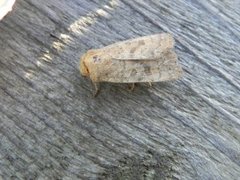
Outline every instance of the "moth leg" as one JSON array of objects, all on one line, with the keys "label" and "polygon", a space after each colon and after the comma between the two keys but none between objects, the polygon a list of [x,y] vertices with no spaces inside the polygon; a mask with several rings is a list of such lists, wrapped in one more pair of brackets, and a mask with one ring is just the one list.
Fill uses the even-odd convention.
[{"label": "moth leg", "polygon": [[131,91],[133,91],[135,87],[135,83],[131,83],[131,85],[129,87],[129,91],[133,92]]},{"label": "moth leg", "polygon": [[99,94],[100,90],[100,83],[94,82],[93,81],[94,90],[93,97],[95,97]]},{"label": "moth leg", "polygon": [[150,87],[154,86],[152,84],[152,82],[148,82],[149,87]]}]

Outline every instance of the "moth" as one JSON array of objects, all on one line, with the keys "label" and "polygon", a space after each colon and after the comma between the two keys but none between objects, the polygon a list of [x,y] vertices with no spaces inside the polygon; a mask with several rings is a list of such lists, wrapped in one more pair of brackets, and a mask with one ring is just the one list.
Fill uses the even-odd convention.
[{"label": "moth", "polygon": [[99,91],[99,82],[124,83],[132,83],[134,88],[134,83],[140,83],[147,82],[151,85],[152,82],[169,81],[178,79],[183,74],[183,70],[177,61],[177,56],[174,50],[174,40],[171,34],[167,33],[161,33],[163,34],[158,34],[146,36],[119,42],[109,45],[100,49],[92,49],[88,51],[81,57],[80,62],[80,71],[83,76],[88,76],[92,81],[94,85],[95,89],[95,96]]}]

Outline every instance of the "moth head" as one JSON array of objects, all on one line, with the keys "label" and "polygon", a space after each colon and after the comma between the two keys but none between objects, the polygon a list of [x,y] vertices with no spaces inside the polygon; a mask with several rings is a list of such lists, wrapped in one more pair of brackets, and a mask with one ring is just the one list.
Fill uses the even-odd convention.
[{"label": "moth head", "polygon": [[99,52],[96,50],[90,50],[82,56],[80,62],[80,71],[83,76],[89,76],[91,72],[90,67],[92,70],[93,64],[94,64],[98,62],[99,62],[100,58],[99,57]]},{"label": "moth head", "polygon": [[86,53],[81,57],[80,62],[80,72],[82,76],[89,76],[89,70],[86,63],[87,63],[87,53]]},{"label": "moth head", "polygon": [[89,76],[90,72],[89,71],[90,61],[94,55],[95,54],[94,50],[90,50],[82,56],[80,62],[80,71],[83,76]]}]

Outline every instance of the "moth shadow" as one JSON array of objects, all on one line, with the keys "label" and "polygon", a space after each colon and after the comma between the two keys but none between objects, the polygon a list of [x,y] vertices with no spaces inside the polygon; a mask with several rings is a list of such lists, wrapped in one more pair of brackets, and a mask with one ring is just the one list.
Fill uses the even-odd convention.
[{"label": "moth shadow", "polygon": [[106,94],[115,98],[119,96],[124,96],[124,95],[128,96],[135,97],[141,96],[142,99],[144,96],[150,96],[151,92],[149,92],[158,89],[160,89],[165,90],[163,89],[171,87],[171,83],[166,82],[162,82],[152,83],[151,85],[148,83],[134,83],[134,88],[132,83],[116,83],[102,82],[100,86],[100,91],[98,95],[98,96],[102,96],[105,94]]},{"label": "moth shadow", "polygon": [[100,86],[100,91],[98,95],[99,96],[103,96],[101,95],[107,94],[108,96],[116,98],[116,97],[121,96],[123,97],[125,94],[125,96],[129,96],[136,97],[142,95],[140,96],[146,95],[149,93],[148,89],[153,87],[149,87],[146,83],[134,83],[134,86],[133,83],[116,83],[102,82]]}]

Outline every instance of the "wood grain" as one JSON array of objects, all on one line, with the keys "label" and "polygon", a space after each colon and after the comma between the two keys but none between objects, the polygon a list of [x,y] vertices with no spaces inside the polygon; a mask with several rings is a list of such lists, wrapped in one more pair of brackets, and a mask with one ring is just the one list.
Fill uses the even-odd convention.
[{"label": "wood grain", "polygon": [[[80,0],[64,1],[46,0],[42,1],[32,0],[18,0],[9,14],[0,23],[0,152],[0,179],[117,179],[238,179],[240,174],[240,27],[239,1],[189,0],[177,1],[109,0]],[[138,86],[134,92],[128,92],[125,84],[103,84],[101,93],[95,100],[91,95],[91,85],[88,79],[81,77],[78,69],[80,56],[89,49],[102,47],[121,40],[163,32],[171,32],[176,40],[176,51],[184,71],[184,77],[176,82],[166,83],[156,83],[151,89],[143,84]]]}]

